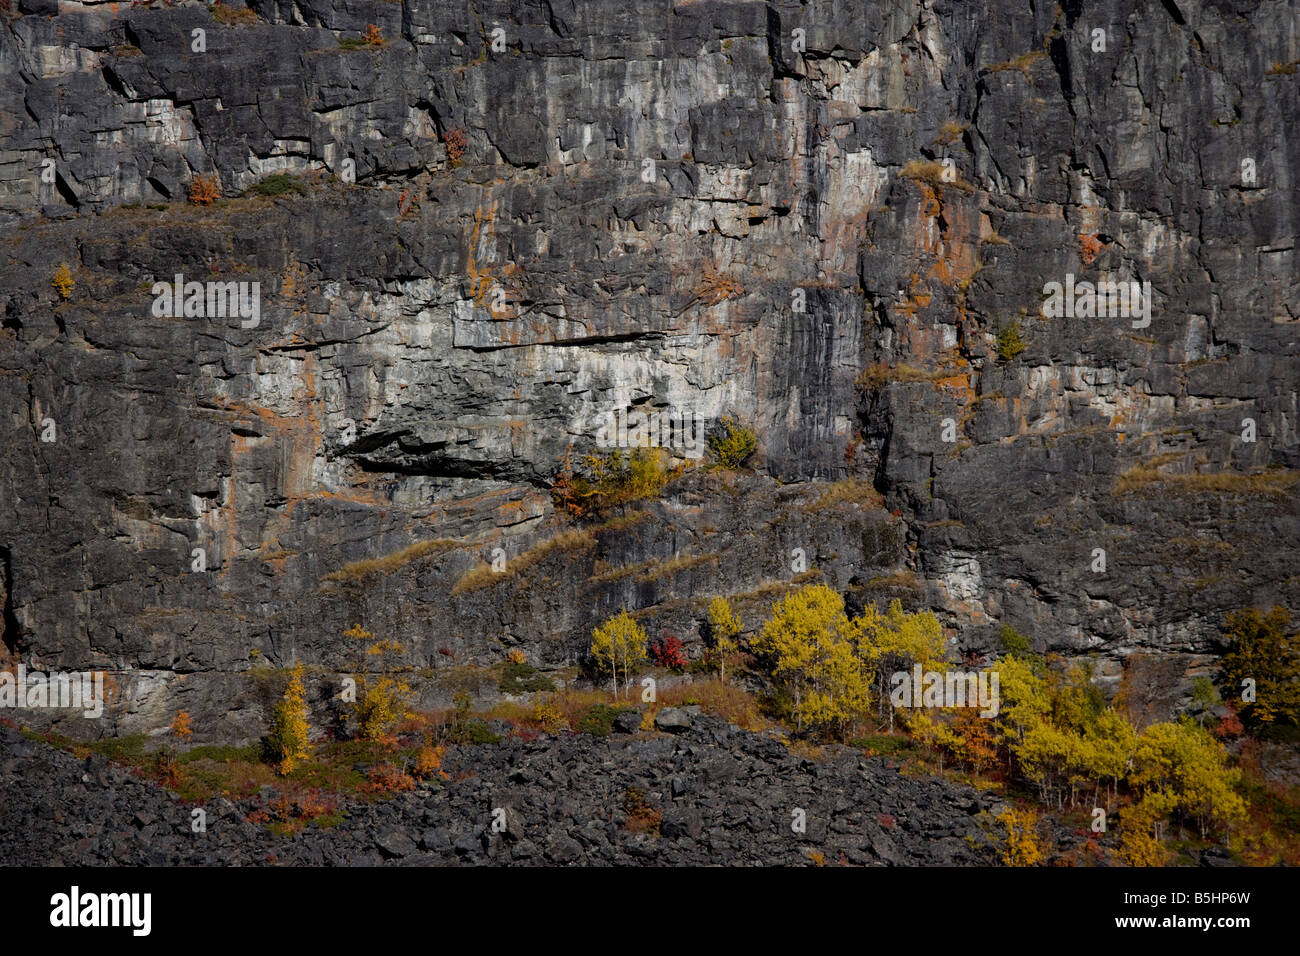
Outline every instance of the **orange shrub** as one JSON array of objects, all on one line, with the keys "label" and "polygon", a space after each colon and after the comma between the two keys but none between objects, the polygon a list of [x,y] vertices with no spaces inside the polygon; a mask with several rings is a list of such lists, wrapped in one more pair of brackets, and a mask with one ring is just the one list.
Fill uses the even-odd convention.
[{"label": "orange shrub", "polygon": [[408,189],[403,189],[399,196],[398,205],[398,219],[404,218],[413,212],[419,210],[419,203],[418,198],[415,193]]},{"label": "orange shrub", "polygon": [[331,795],[326,794],[316,787],[302,793],[294,800],[292,811],[295,816],[308,821],[337,812],[338,808],[338,800]]},{"label": "orange shrub", "polygon": [[215,174],[208,176],[196,175],[190,185],[188,196],[190,202],[202,205],[210,204],[220,197],[221,191],[217,176]]},{"label": "orange shrub", "polygon": [[468,146],[468,137],[464,128],[454,128],[447,131],[443,138],[449,161],[453,167],[458,166]]},{"label": "orange shrub", "polygon": [[362,788],[365,792],[378,793],[412,790],[415,786],[415,779],[391,763],[383,763],[370,768],[367,772],[368,782]]},{"label": "orange shrub", "polygon": [[1080,235],[1080,245],[1081,259],[1084,265],[1091,264],[1096,258],[1102,248],[1102,244],[1099,238],[1094,235]]},{"label": "orange shrub", "polygon": [[448,779],[448,775],[441,769],[441,764],[445,754],[445,747],[425,745],[417,755],[413,771],[414,776],[420,779],[426,779],[437,776],[443,779]]},{"label": "orange shrub", "polygon": [[658,832],[663,814],[651,805],[644,792],[638,788],[630,788],[624,795],[623,806],[627,815],[626,830],[635,833],[645,833]]}]

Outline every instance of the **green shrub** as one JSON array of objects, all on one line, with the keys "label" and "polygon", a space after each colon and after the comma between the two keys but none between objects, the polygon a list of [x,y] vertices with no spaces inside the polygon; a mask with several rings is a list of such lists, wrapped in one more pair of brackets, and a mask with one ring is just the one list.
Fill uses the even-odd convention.
[{"label": "green shrub", "polygon": [[1009,625],[1004,624],[999,628],[998,636],[1001,647],[1006,656],[1026,658],[1032,656],[1032,646],[1030,637],[1018,631]]},{"label": "green shrub", "polygon": [[621,713],[635,711],[636,707],[626,706],[614,706],[603,704],[597,704],[587,711],[578,722],[577,732],[604,737],[611,733],[613,720]]},{"label": "green shrub", "polygon": [[90,745],[90,749],[107,759],[114,762],[130,765],[137,764],[145,755],[145,745],[149,739],[143,734],[134,734],[119,738],[107,738]]},{"label": "green shrub", "polygon": [[757,435],[751,430],[740,425],[734,418],[726,417],[721,420],[722,432],[708,437],[708,445],[717,463],[723,467],[730,469],[740,468],[758,449]]},{"label": "green shrub", "polygon": [[478,719],[471,719],[454,723],[449,730],[448,739],[451,743],[462,746],[473,746],[494,745],[500,743],[501,737],[492,731],[485,721]]},{"label": "green shrub", "polygon": [[997,334],[996,345],[997,352],[1002,359],[1009,361],[1024,351],[1027,347],[1021,335],[1019,323],[1014,320],[999,330]]},{"label": "green shrub", "polygon": [[1194,710],[1199,712],[1198,721],[1203,723],[1205,714],[1222,703],[1221,697],[1210,678],[1203,676],[1199,676],[1193,680],[1191,689],[1193,706]]},{"label": "green shrub", "polygon": [[501,692],[515,695],[530,692],[547,692],[555,690],[554,683],[546,676],[538,673],[535,667],[527,663],[509,661],[504,665],[499,685]]},{"label": "green shrub", "polygon": [[[1258,729],[1273,723],[1292,725],[1300,724],[1300,634],[1294,632],[1290,613],[1282,607],[1275,607],[1265,615],[1252,606],[1227,615],[1225,635],[1231,643],[1231,649],[1222,659],[1227,696],[1235,702],[1241,699],[1240,714],[1247,727]],[[1252,680],[1255,691],[1253,702],[1242,699],[1244,683]]]},{"label": "green shrub", "polygon": [[308,190],[301,176],[289,173],[276,173],[267,176],[256,184],[244,190],[243,195],[248,196],[268,196],[272,197],[285,195],[290,193],[298,195],[306,195]]}]

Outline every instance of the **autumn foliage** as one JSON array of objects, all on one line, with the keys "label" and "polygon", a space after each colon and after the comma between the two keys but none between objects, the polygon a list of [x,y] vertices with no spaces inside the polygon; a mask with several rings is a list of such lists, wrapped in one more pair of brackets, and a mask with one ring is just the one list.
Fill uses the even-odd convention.
[{"label": "autumn foliage", "polygon": [[357,625],[345,632],[344,636],[364,644],[364,661],[376,660],[379,666],[380,673],[371,673],[368,664],[361,665],[357,678],[357,696],[354,707],[359,737],[368,740],[381,740],[391,736],[399,723],[409,718],[411,703],[411,687],[403,677],[393,675],[398,666],[397,659],[406,652],[404,646],[389,640],[377,640],[373,633]]},{"label": "autumn foliage", "polygon": [[426,743],[417,754],[412,771],[413,776],[419,779],[429,779],[436,777],[443,779],[448,779],[448,775],[442,770],[442,762],[445,756],[445,746],[433,746]]},{"label": "autumn foliage", "polygon": [[1102,248],[1102,241],[1095,235],[1086,234],[1080,236],[1080,252],[1081,260],[1084,265],[1089,265],[1096,259]]},{"label": "autumn foliage", "polygon": [[289,683],[273,714],[271,731],[267,739],[269,755],[282,776],[293,772],[301,762],[309,756],[307,709],[303,679],[303,665],[299,660],[292,671]]},{"label": "autumn foliage", "polygon": [[55,272],[52,279],[52,284],[62,299],[68,299],[75,285],[69,266],[65,263],[61,263]]},{"label": "autumn foliage", "polygon": [[1300,634],[1295,633],[1290,614],[1282,607],[1274,607],[1266,615],[1252,606],[1227,615],[1225,633],[1232,646],[1221,661],[1226,685],[1234,697],[1240,696],[1240,716],[1246,727],[1261,728],[1274,723],[1300,725]]},{"label": "autumn foliage", "polygon": [[753,430],[744,427],[729,415],[721,420],[722,432],[708,438],[709,448],[718,464],[725,468],[732,469],[740,468],[758,449],[758,439]]},{"label": "autumn foliage", "polygon": [[[1068,808],[1100,808],[1118,823],[1118,836],[1107,837],[1105,829],[1089,838],[1093,858],[1107,851],[1131,865],[1159,865],[1172,859],[1165,841],[1171,833],[1193,829],[1200,838],[1226,842],[1249,820],[1242,775],[1219,738],[1241,734],[1233,705],[1208,729],[1189,717],[1153,724],[1139,731],[1124,712],[1104,697],[1091,662],[1036,655],[1030,638],[1004,627],[1001,657],[986,666],[984,655],[968,653],[960,667],[997,673],[997,707],[913,706],[895,708],[888,686],[891,677],[920,665],[925,671],[948,669],[946,641],[937,620],[927,613],[908,614],[895,602],[883,612],[871,604],[857,617],[848,615],[841,594],[819,583],[795,591],[778,601],[750,645],[756,665],[771,681],[774,708],[806,733],[845,732],[867,723],[872,711],[891,731],[900,720],[914,742],[972,772],[1033,787],[1044,806],[1063,812]],[[1267,692],[1256,697],[1256,720],[1286,720],[1291,712],[1293,636],[1285,611],[1244,612],[1228,618],[1235,654],[1225,658],[1225,670],[1234,680],[1249,677]],[[1025,866],[1046,862],[1047,849],[1040,839],[1036,812],[1012,808],[997,818],[1005,830],[1004,863]],[[709,607],[709,636],[734,633],[729,606],[720,597]],[[1203,686],[1198,693],[1206,701],[1219,699]]]},{"label": "autumn foliage", "polygon": [[1038,833],[1039,821],[1038,814],[1030,809],[1020,809],[1008,807],[996,818],[1005,827],[1006,835],[1002,856],[1004,865],[1017,867],[1038,865],[1044,858],[1042,843]]},{"label": "autumn foliage", "polygon": [[599,672],[609,673],[614,694],[617,697],[619,671],[622,670],[625,686],[630,686],[632,666],[647,659],[648,634],[625,610],[598,627],[593,632],[589,652]]},{"label": "autumn foliage", "polygon": [[221,190],[217,176],[213,175],[196,175],[191,182],[188,194],[189,202],[200,205],[208,205],[220,198]]},{"label": "autumn foliage", "polygon": [[459,166],[469,144],[467,133],[462,127],[449,129],[444,136],[444,143],[449,163],[453,168]]},{"label": "autumn foliage", "polygon": [[683,645],[681,640],[675,636],[670,635],[655,641],[648,646],[651,659],[658,665],[667,669],[679,671],[685,669],[689,663],[683,652]]},{"label": "autumn foliage", "polygon": [[367,783],[360,788],[365,792],[380,794],[413,790],[416,784],[415,779],[391,762],[385,762],[369,768],[366,773]]},{"label": "autumn foliage", "polygon": [[663,813],[652,805],[644,791],[634,787],[624,793],[623,807],[627,817],[625,828],[632,833],[658,833]]},{"label": "autumn foliage", "polygon": [[743,628],[730,603],[725,597],[717,596],[710,603],[707,614],[707,620],[709,636],[712,646],[711,650],[716,659],[720,673],[720,677],[725,683],[727,661],[734,655],[738,648],[736,638]]}]

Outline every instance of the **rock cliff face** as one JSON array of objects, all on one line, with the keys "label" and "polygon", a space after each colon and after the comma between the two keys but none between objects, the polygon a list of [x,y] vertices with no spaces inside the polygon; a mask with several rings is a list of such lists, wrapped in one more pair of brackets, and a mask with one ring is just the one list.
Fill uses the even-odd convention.
[{"label": "rock cliff face", "polygon": [[[861,600],[896,596],[941,612],[961,650],[987,649],[998,623],[1012,623],[1048,650],[1098,654],[1113,689],[1126,672],[1164,708],[1212,654],[1224,611],[1253,602],[1300,606],[1297,234],[1300,230],[1300,18],[1290,2],[1032,3],[497,2],[266,0],[243,7],[0,0],[0,584],[5,652],[34,668],[110,670],[129,705],[120,729],[158,729],[182,706],[212,739],[256,735],[263,721],[246,675],[251,659],[347,667],[343,631],[357,622],[403,643],[418,668],[496,659],[515,645],[543,665],[574,658],[597,621],[625,605],[692,643],[708,595],[747,593],[752,627],[768,595],[808,567]],[[574,531],[556,513],[548,490],[566,457],[594,452],[603,415],[626,408],[742,420],[762,441],[755,476],[689,472],[640,516]],[[1044,316],[1045,286],[1106,279],[1150,285],[1146,314]],[[256,283],[257,313],[162,315],[158,282]],[[227,198],[205,207],[184,201],[195,179],[214,175]],[[500,548],[507,571],[476,588],[461,579]],[[282,196],[239,195],[275,172],[301,175]]]}]

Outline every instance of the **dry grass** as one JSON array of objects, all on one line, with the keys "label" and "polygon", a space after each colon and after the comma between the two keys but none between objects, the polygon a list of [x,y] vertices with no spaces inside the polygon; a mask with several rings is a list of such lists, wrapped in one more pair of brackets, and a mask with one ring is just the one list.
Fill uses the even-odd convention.
[{"label": "dry grass", "polygon": [[[615,703],[607,687],[603,688],[580,689],[568,688],[543,696],[532,702],[503,701],[487,711],[475,715],[484,720],[504,720],[522,729],[552,733],[558,727],[566,725],[571,729],[577,727],[583,718],[592,708],[602,704],[608,705]],[[617,703],[628,702],[621,695]]]},{"label": "dry grass", "polygon": [[963,124],[950,120],[943,124],[939,134],[934,143],[940,145],[947,145],[958,141],[966,130],[969,124]]},{"label": "dry grass", "polygon": [[901,171],[901,176],[925,183],[936,188],[952,188],[967,192],[974,192],[974,187],[957,176],[951,181],[944,180],[945,167],[942,163],[933,161],[913,160],[905,165]]},{"label": "dry grass", "polygon": [[1113,496],[1145,491],[1151,491],[1161,494],[1222,494],[1265,497],[1283,499],[1293,494],[1293,488],[1300,480],[1300,471],[1275,469],[1249,474],[1237,472],[1197,473],[1172,475],[1162,473],[1152,466],[1137,466],[1120,477],[1112,488]]},{"label": "dry grass", "polygon": [[505,572],[494,572],[490,564],[483,562],[467,571],[457,582],[451,592],[452,596],[482,588],[509,577],[517,576],[555,551],[572,552],[591,547],[594,543],[594,535],[590,529],[572,529],[540,542],[514,559],[507,560]]},{"label": "dry grass", "polygon": [[804,512],[814,512],[843,504],[859,504],[880,507],[884,505],[884,498],[872,485],[868,480],[856,478],[847,478],[833,483],[826,487],[818,499],[814,502],[804,506]]},{"label": "dry grass", "polygon": [[738,298],[744,294],[743,284],[727,275],[706,266],[695,289],[695,297],[705,305],[712,306],[727,300]]},{"label": "dry grass", "polygon": [[211,11],[214,21],[224,25],[250,24],[258,22],[259,18],[255,11],[247,7],[237,8],[222,3],[218,3],[212,7]]},{"label": "dry grass", "polygon": [[380,558],[372,559],[364,559],[347,565],[340,569],[325,576],[324,581],[358,581],[377,574],[388,574],[419,558],[444,552],[462,546],[460,542],[448,539],[433,539],[412,544],[398,551]]},{"label": "dry grass", "polygon": [[698,704],[704,712],[718,717],[751,732],[760,732],[772,725],[761,713],[758,700],[740,686],[714,678],[664,688],[659,691],[657,703],[651,708],[653,713],[664,707],[676,707]]},{"label": "dry grass", "polygon": [[[642,711],[642,728],[652,730],[654,714],[663,708],[699,705],[703,712],[716,716],[751,732],[760,732],[773,725],[762,715],[758,699],[739,685],[713,678],[659,688],[657,701]],[[640,704],[639,689],[634,681],[631,697],[623,695],[621,685],[618,700],[613,699],[607,683],[593,688],[565,688],[528,703],[504,701],[475,716],[485,720],[501,719],[526,729],[550,732],[545,725],[544,716],[573,728],[578,727],[584,716],[598,705],[636,705]]]},{"label": "dry grass", "polygon": [[895,590],[907,590],[917,592],[923,591],[924,587],[921,581],[913,571],[903,570],[886,575],[876,576],[869,579],[865,586],[870,589]]},{"label": "dry grass", "polygon": [[592,575],[587,579],[593,583],[607,583],[620,580],[635,574],[642,573],[660,562],[657,558],[619,567],[612,567],[602,560],[597,562]]},{"label": "dry grass", "polygon": [[1144,463],[1140,466],[1143,471],[1155,471],[1164,466],[1184,460],[1186,456],[1186,452],[1176,451],[1159,453],[1147,458]]},{"label": "dry grass", "polygon": [[1014,69],[1019,70],[1028,78],[1029,72],[1034,63],[1046,58],[1046,52],[1039,50],[1024,53],[1010,60],[991,65],[986,69],[990,72],[1001,72]]},{"label": "dry grass", "polygon": [[702,614],[706,610],[709,600],[701,595],[687,598],[674,598],[665,600],[653,605],[633,611],[629,611],[629,615],[636,621],[655,620],[675,612],[685,609]]},{"label": "dry grass", "polygon": [[622,531],[634,526],[650,517],[650,513],[646,511],[638,511],[627,515],[614,517],[595,525],[590,526],[588,530],[593,534],[605,531]]},{"label": "dry grass", "polygon": [[659,579],[706,562],[716,561],[720,552],[711,552],[700,555],[678,555],[666,560],[660,559],[652,559],[621,567],[611,568],[599,564],[594,573],[588,580],[595,583],[606,583],[620,580],[633,576],[642,583]]},{"label": "dry grass", "polygon": [[636,579],[641,583],[657,580],[705,563],[716,562],[720,556],[720,552],[711,552],[706,554],[696,555],[679,555],[667,561],[657,563]]},{"label": "dry grass", "polygon": [[798,588],[798,582],[784,581],[770,581],[762,584],[754,590],[729,595],[729,599],[735,606],[742,602],[746,603],[783,597],[788,593]]},{"label": "dry grass", "polygon": [[950,373],[945,370],[927,371],[905,363],[892,366],[881,363],[869,367],[861,373],[855,381],[857,387],[870,390],[878,389],[891,382],[934,382],[949,377]]}]

